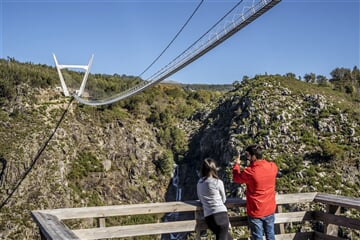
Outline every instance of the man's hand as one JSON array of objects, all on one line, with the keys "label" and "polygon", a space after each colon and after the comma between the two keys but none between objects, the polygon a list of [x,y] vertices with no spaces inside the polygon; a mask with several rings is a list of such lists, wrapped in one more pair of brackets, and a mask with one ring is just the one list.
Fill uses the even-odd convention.
[{"label": "man's hand", "polygon": [[240,166],[240,155],[239,155],[235,158],[234,162],[235,164],[239,164]]}]

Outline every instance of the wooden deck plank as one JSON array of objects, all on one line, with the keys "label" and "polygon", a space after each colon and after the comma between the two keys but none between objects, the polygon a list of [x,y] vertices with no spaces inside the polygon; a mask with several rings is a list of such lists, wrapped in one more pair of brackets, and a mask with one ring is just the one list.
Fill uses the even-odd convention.
[{"label": "wooden deck plank", "polygon": [[90,240],[106,238],[115,238],[146,235],[153,235],[170,233],[183,232],[195,232],[196,222],[195,220],[187,220],[189,221],[166,222],[162,223],[144,224],[123,226],[119,226],[102,228],[83,229],[77,230],[72,231],[81,239],[86,239]]},{"label": "wooden deck plank", "polygon": [[314,234],[314,239],[317,240],[344,240],[346,239],[342,238],[334,236],[327,235],[323,233],[315,231]]},{"label": "wooden deck plank", "polygon": [[312,232],[299,232],[297,233],[289,233],[285,234],[275,235],[275,239],[278,240],[290,240],[288,239],[295,240],[312,240],[313,238],[314,233]]},{"label": "wooden deck plank", "polygon": [[324,212],[316,211],[313,219],[322,221],[328,224],[333,224],[338,226],[342,226],[348,228],[356,230],[360,230],[360,220],[358,219],[348,218],[344,216],[335,215],[327,213],[322,213]]},{"label": "wooden deck plank", "polygon": [[[151,235],[171,233],[178,232],[194,232],[196,227],[196,220],[189,220],[187,221],[166,222],[160,223],[144,224],[134,225],[120,226],[101,228],[81,229],[72,231],[80,238],[83,239],[93,239],[110,238],[114,238],[147,235]],[[275,223],[296,222],[300,222],[309,218],[310,215],[306,212],[291,212],[289,213],[280,213],[275,215]],[[231,217],[231,225],[235,227],[238,226],[247,226],[247,217]],[[200,229],[206,229],[206,225],[203,219],[198,222]],[[291,239],[285,237],[284,239]]]},{"label": "wooden deck plank", "polygon": [[292,222],[300,222],[313,219],[312,218],[312,212],[300,211],[298,212],[279,213],[276,213],[275,216],[275,224],[285,223]]},{"label": "wooden deck plank", "polygon": [[[298,212],[276,213],[275,214],[275,224],[279,224],[293,222],[299,222],[312,220],[313,212],[300,211]],[[233,216],[229,218],[232,226],[237,226],[235,227],[242,226],[246,226],[248,225],[247,216]]]}]

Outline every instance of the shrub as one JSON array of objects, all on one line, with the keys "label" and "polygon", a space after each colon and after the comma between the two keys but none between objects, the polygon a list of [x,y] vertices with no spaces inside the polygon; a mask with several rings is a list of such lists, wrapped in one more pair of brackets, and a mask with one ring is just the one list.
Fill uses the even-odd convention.
[{"label": "shrub", "polygon": [[330,161],[339,159],[343,157],[345,153],[344,154],[344,150],[335,143],[332,143],[327,140],[323,141],[325,142],[320,143],[320,148],[321,146],[323,156],[326,160],[330,160]]},{"label": "shrub", "polygon": [[80,153],[73,163],[72,166],[71,170],[68,175],[69,180],[76,181],[80,180],[85,177],[87,177],[90,172],[99,172],[103,171],[103,166],[101,162],[92,153],[88,152],[82,152],[84,153]]},{"label": "shrub", "polygon": [[161,173],[166,176],[171,176],[172,172],[173,174],[174,162],[174,157],[172,152],[168,150],[164,152],[158,161],[158,162],[157,166]]}]

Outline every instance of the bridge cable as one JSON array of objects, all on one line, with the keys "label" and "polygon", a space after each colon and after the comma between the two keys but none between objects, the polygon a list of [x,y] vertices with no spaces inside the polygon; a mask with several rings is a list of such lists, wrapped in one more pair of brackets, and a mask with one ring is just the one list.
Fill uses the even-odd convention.
[{"label": "bridge cable", "polygon": [[[241,0],[231,9],[221,18],[207,31],[201,36],[192,44],[186,49],[171,61],[171,62],[169,63],[174,62],[188,51],[194,46],[203,38],[211,31],[222,21],[244,1],[242,0]],[[158,73],[162,71],[160,69],[159,71],[153,74],[149,79],[152,81],[154,81],[150,79],[154,78],[160,74]]]},{"label": "bridge cable", "polygon": [[165,48],[155,60],[140,74],[138,76],[140,77],[155,64],[155,63],[164,53],[171,45],[176,39],[183,30],[185,27],[187,25],[198,10],[202,4],[204,0],[201,0],[200,2],[189,18],[187,20],[180,30],[179,30],[175,36]]},{"label": "bridge cable", "polygon": [[2,169],[0,173],[0,188],[2,185],[3,181],[5,178],[5,173],[7,162],[5,158],[1,155],[0,156],[0,161],[2,164]]},{"label": "bridge cable", "polygon": [[16,185],[12,190],[8,196],[0,205],[0,210],[4,207],[24,180],[25,180],[26,177],[30,172],[33,168],[35,164],[42,154],[55,134],[60,125],[69,109],[74,98],[72,97],[71,97],[67,107],[66,108],[63,113],[55,127],[53,131],[49,137],[45,142],[44,144],[38,152],[35,157],[31,163],[29,168],[25,171],[21,178]]}]

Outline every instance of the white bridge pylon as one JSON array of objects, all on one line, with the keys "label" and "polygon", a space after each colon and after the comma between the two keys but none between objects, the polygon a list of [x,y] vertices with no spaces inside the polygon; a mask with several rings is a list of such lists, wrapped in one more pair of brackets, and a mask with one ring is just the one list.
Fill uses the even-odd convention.
[{"label": "white bridge pylon", "polygon": [[80,97],[83,93],[86,85],[87,80],[93,60],[94,56],[94,54],[93,53],[88,63],[88,65],[63,65],[59,64],[56,57],[54,53],[53,52],[53,56],[58,73],[63,91],[65,96],[70,96],[69,92],[63,77],[61,70],[64,69],[81,69],[85,70],[85,73],[79,90],[76,91],[76,95]]}]

